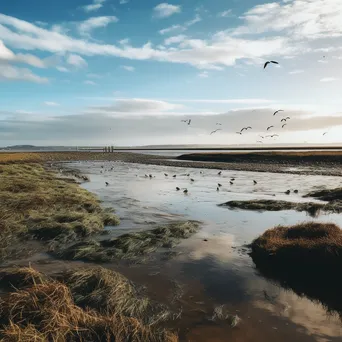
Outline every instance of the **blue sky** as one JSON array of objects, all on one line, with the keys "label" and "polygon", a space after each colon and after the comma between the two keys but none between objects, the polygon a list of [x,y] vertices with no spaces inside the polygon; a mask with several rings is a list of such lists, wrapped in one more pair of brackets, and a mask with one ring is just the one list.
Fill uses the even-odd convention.
[{"label": "blue sky", "polygon": [[[211,0],[194,1],[86,0],[61,1],[33,0],[17,0],[0,3],[0,145],[23,144],[69,144],[88,145],[111,144],[124,145],[201,143],[208,144],[328,143],[341,142],[342,124],[340,91],[342,83],[342,2],[338,0],[288,0],[269,2],[258,0],[239,1]],[[264,71],[263,64],[268,60],[277,60],[279,65],[271,64]],[[253,129],[240,135],[235,133],[250,124]],[[283,128],[281,118],[292,117]],[[189,118],[193,119],[190,126],[180,121]],[[273,112],[278,109],[284,109],[274,117]],[[219,126],[221,131],[210,135]],[[265,127],[274,126],[268,133]]]}]

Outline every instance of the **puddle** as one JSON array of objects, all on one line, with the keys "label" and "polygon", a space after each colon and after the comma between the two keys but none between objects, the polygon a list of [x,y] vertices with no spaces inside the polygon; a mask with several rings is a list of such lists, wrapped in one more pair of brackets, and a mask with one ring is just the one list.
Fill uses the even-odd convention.
[{"label": "puddle", "polygon": [[[312,218],[305,213],[289,211],[263,213],[223,208],[216,205],[232,200],[265,199],[296,201],[306,201],[301,196],[317,188],[335,188],[341,185],[340,177],[311,176],[233,171],[223,171],[220,177],[217,170],[197,169],[108,162],[82,162],[67,164],[90,177],[91,181],[82,186],[97,194],[107,207],[113,206],[123,222],[119,227],[108,228],[113,235],[132,230],[149,229],[153,226],[183,219],[204,221],[203,229],[192,238],[181,243],[174,258],[164,261],[154,261],[148,264],[122,268],[121,272],[133,280],[146,285],[151,295],[162,301],[166,299],[174,281],[181,285],[183,295],[176,302],[182,309],[182,318],[170,326],[178,330],[182,341],[286,341],[342,341],[342,325],[337,313],[330,313],[318,302],[296,294],[292,290],[283,288],[275,282],[262,277],[257,270],[243,245],[248,243],[268,229],[280,224],[290,225],[305,221],[334,222],[342,227],[342,215],[330,214]],[[242,321],[233,329],[228,322],[211,320],[215,307],[223,305],[233,315],[237,315]],[[176,187],[189,189],[188,196],[181,191],[176,191]],[[290,188],[291,195],[283,194]],[[223,184],[217,192],[217,183]],[[297,188],[300,194],[292,193]],[[152,173],[152,179],[146,176]],[[231,185],[231,177],[235,179]]]}]

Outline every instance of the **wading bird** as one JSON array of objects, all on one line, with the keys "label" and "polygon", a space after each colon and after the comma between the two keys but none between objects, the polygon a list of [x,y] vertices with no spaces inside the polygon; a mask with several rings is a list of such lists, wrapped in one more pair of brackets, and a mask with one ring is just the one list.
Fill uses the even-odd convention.
[{"label": "wading bird", "polygon": [[283,110],[278,110],[274,112],[273,115],[274,117],[277,113],[285,111]]},{"label": "wading bird", "polygon": [[221,129],[217,129],[213,131],[209,134],[211,135],[217,132],[218,131],[223,130]]},{"label": "wading bird", "polygon": [[269,126],[268,128],[267,126],[267,131],[274,127],[275,126]]},{"label": "wading bird", "polygon": [[267,61],[264,65],[264,69],[271,63],[276,64],[280,64],[276,61]]}]

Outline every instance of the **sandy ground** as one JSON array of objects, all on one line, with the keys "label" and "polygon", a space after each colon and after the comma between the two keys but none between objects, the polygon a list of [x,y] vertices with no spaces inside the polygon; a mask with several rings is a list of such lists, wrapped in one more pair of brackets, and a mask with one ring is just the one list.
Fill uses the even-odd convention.
[{"label": "sandy ground", "polygon": [[53,152],[21,153],[0,153],[0,163],[13,162],[20,162],[24,161],[28,162],[81,161],[93,161],[97,160],[110,161],[120,161],[134,163],[157,165],[213,169],[264,172],[317,175],[342,176],[342,153],[326,151],[316,152],[280,152],[258,153],[203,153],[183,155],[173,159],[171,157],[122,152],[107,153],[99,152]]}]

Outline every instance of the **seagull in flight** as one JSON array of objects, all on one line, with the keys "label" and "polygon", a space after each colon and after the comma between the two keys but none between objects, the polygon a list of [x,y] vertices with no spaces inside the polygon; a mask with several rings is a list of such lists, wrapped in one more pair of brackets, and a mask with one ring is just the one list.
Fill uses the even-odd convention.
[{"label": "seagull in flight", "polygon": [[274,127],[275,126],[269,126],[268,128],[267,126],[267,131]]},{"label": "seagull in flight", "polygon": [[259,138],[260,136],[263,140],[264,138],[264,136],[259,135]]},{"label": "seagull in flight", "polygon": [[269,137],[278,137],[280,135],[274,134]]},{"label": "seagull in flight", "polygon": [[190,125],[192,120],[190,119],[189,118],[188,125]]},{"label": "seagull in flight", "polygon": [[245,130],[251,129],[253,128],[249,126],[245,128],[247,129]]},{"label": "seagull in flight", "polygon": [[283,124],[282,127],[283,128],[288,124]]},{"label": "seagull in flight", "polygon": [[292,119],[289,117],[284,118],[287,120]]},{"label": "seagull in flight", "polygon": [[223,130],[221,129],[217,129],[213,131],[209,134],[211,135],[217,132],[218,131]]},{"label": "seagull in flight", "polygon": [[223,125],[220,123],[216,123],[216,125],[221,125],[219,126]]},{"label": "seagull in flight", "polygon": [[277,113],[282,112],[285,110],[280,110],[282,109],[275,111],[273,115],[274,117]]},{"label": "seagull in flight", "polygon": [[242,132],[236,132],[236,134],[238,134],[242,135]]},{"label": "seagull in flight", "polygon": [[325,132],[324,134],[323,132],[323,136],[324,136],[329,132]]},{"label": "seagull in flight", "polygon": [[287,120],[288,119],[285,118],[281,119],[281,122],[286,122]]},{"label": "seagull in flight", "polygon": [[264,69],[271,63],[276,64],[280,64],[276,61],[267,61],[264,65]]}]

